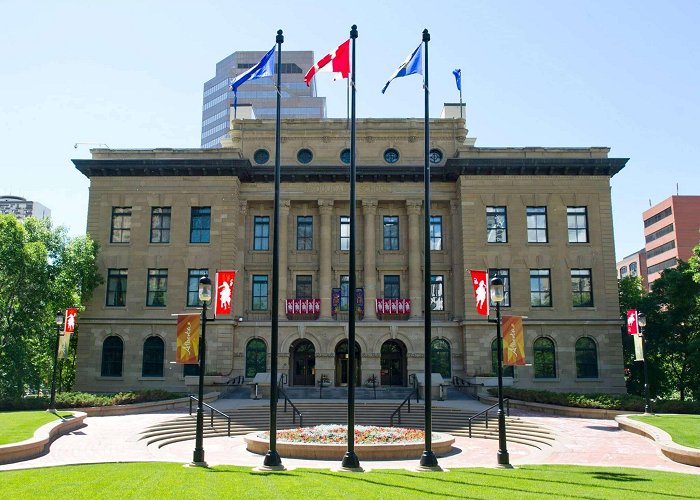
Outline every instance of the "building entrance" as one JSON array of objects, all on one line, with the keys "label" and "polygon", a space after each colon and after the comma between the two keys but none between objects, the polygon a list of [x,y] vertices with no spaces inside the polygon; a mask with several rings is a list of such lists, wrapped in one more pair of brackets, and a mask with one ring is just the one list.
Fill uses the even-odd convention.
[{"label": "building entrance", "polygon": [[381,385],[386,386],[406,386],[407,374],[406,349],[405,345],[400,340],[388,340],[382,344],[380,364],[381,368]]},{"label": "building entrance", "polygon": [[[349,359],[348,340],[343,340],[337,344],[335,351],[335,386],[347,386],[349,381],[348,377]],[[361,351],[358,343],[356,341],[355,346],[355,382],[356,386],[361,385]]]},{"label": "building entrance", "polygon": [[290,352],[292,360],[292,385],[297,386],[315,386],[315,347],[309,340],[298,340],[291,345]]}]

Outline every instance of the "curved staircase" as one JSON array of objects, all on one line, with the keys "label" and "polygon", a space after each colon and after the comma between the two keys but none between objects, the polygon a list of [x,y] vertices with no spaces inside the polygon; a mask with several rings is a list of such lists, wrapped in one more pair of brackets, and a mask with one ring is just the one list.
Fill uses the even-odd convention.
[{"label": "curved staircase", "polygon": [[[162,447],[170,444],[195,438],[195,414],[181,416],[145,429],[141,434],[141,439],[146,440],[148,445]],[[553,432],[543,426],[530,422],[526,419],[511,416],[506,418],[508,442],[523,444],[541,449],[552,445],[555,439]],[[347,424],[347,404],[336,401],[296,402],[295,404],[303,415],[303,426],[309,426],[324,424]],[[268,430],[269,424],[269,405],[258,404],[239,408],[225,412],[231,419],[231,436],[245,435],[252,432]],[[432,427],[434,432],[445,432],[455,436],[469,437],[468,419],[474,414],[457,408],[434,405],[432,409]],[[398,405],[394,402],[362,401],[355,403],[355,425],[368,425],[389,426],[391,415]],[[481,418],[472,423],[472,438],[498,439],[498,428],[494,410],[488,424]],[[412,403],[410,413],[402,410],[400,427],[424,428],[424,408],[422,404]],[[208,410],[205,411],[204,430],[204,437],[226,437],[228,433],[228,422],[221,417],[214,417],[212,426]],[[284,412],[284,404],[279,404],[277,412],[277,429],[295,428],[300,422],[293,423],[291,408]]]}]

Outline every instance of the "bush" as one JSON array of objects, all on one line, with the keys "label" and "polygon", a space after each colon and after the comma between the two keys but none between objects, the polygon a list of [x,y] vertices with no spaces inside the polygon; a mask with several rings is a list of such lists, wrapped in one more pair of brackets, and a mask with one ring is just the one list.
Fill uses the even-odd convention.
[{"label": "bush", "polygon": [[[644,411],[645,399],[640,396],[627,394],[579,393],[563,393],[549,391],[520,389],[509,387],[503,387],[504,396],[512,399],[531,402],[583,408],[592,408],[639,412]],[[652,410],[658,413],[671,413],[700,414],[700,402],[696,402],[673,400],[658,400],[652,403]],[[497,389],[491,388],[487,391],[493,395],[497,395]]]},{"label": "bush", "polygon": [[[60,409],[131,404],[144,402],[157,401],[179,398],[182,394],[159,390],[144,390],[142,391],[125,392],[114,394],[95,394],[80,392],[64,392],[56,395],[56,408]],[[50,399],[46,397],[33,397],[28,398],[0,400],[0,411],[41,410],[48,408]]]}]

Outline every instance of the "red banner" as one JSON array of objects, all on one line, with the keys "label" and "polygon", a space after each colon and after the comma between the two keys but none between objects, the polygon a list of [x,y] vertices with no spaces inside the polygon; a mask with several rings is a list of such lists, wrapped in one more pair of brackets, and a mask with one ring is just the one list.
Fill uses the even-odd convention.
[{"label": "red banner", "polygon": [[187,364],[197,364],[199,361],[200,314],[185,314],[177,316],[176,363]]},{"label": "red banner", "polygon": [[376,300],[376,313],[379,315],[394,315],[401,316],[410,315],[411,309],[411,303],[410,299],[402,298],[394,299],[380,298]]},{"label": "red banner", "polygon": [[77,308],[69,308],[65,310],[64,331],[66,333],[71,333],[75,331],[75,328],[78,310]]},{"label": "red banner", "polygon": [[633,309],[627,310],[627,330],[628,334],[635,335],[639,333],[638,327],[637,316],[637,311]]},{"label": "red banner", "polygon": [[216,295],[215,316],[226,315],[231,314],[232,306],[232,300],[236,271],[230,270],[225,270],[216,272]]},{"label": "red banner", "polygon": [[488,293],[489,293],[487,281],[487,272],[485,271],[471,270],[471,277],[473,284],[477,312],[481,315],[488,315],[489,311],[489,300]]},{"label": "red banner", "polygon": [[525,365],[525,354],[524,339],[522,317],[518,316],[502,316],[503,352],[503,361],[504,365]]},{"label": "red banner", "polygon": [[298,298],[294,299],[286,299],[285,309],[286,307],[286,314],[288,317],[295,316],[303,316],[307,317],[312,316],[317,318],[320,313],[320,299],[302,298]]}]

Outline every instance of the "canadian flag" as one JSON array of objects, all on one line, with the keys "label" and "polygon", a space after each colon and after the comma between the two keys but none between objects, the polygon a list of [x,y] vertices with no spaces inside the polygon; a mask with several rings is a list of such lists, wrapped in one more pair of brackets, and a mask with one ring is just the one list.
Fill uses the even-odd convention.
[{"label": "canadian flag", "polygon": [[230,270],[225,270],[216,272],[216,295],[215,316],[223,315],[227,315],[231,313],[232,297],[234,289],[234,284],[236,273],[236,271]]},{"label": "canadian flag", "polygon": [[334,72],[334,80],[341,78],[348,78],[350,71],[350,39],[348,39],[331,52],[322,57],[306,74],[304,78],[305,83],[309,86],[311,80],[317,72]]},{"label": "canadian flag", "polygon": [[473,284],[477,312],[481,315],[488,315],[489,309],[487,275],[486,271],[471,270],[471,277]]},{"label": "canadian flag", "polygon": [[635,335],[639,333],[638,327],[637,316],[637,310],[631,309],[627,311],[627,330],[628,334]]}]

